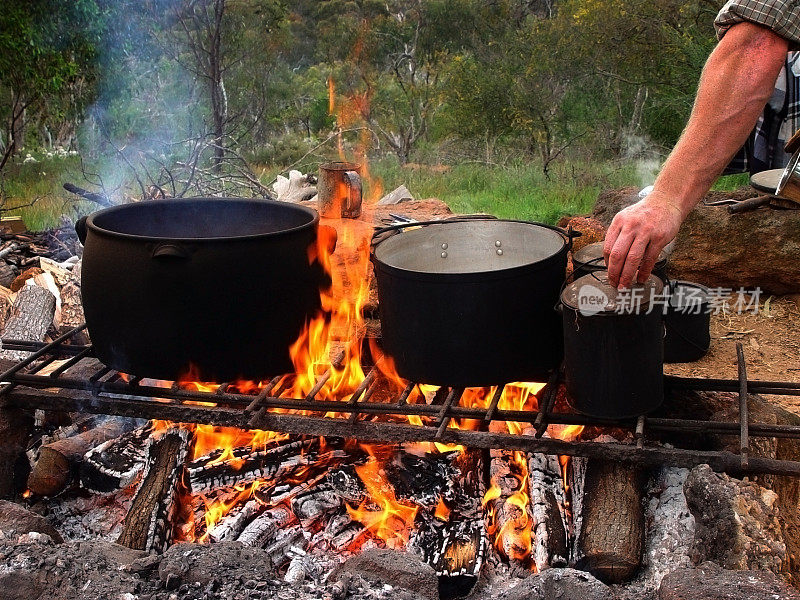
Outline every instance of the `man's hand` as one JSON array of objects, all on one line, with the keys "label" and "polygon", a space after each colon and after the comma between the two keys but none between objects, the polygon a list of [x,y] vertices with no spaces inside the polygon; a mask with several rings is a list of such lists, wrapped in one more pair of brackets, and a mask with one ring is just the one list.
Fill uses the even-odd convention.
[{"label": "man's hand", "polygon": [[650,274],[661,251],[676,235],[684,217],[681,208],[662,193],[654,191],[644,199],[617,213],[606,235],[604,253],[610,282],[616,287],[630,288],[636,276],[637,282],[644,282]]}]

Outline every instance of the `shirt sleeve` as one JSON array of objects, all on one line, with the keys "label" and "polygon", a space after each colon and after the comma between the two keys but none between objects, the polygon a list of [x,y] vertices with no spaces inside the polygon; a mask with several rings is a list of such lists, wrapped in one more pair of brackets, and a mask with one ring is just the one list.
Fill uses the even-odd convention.
[{"label": "shirt sleeve", "polygon": [[765,26],[780,36],[790,41],[794,47],[800,44],[800,0],[728,0],[717,15],[715,26],[718,38],[722,38],[730,27],[741,22],[749,22]]}]

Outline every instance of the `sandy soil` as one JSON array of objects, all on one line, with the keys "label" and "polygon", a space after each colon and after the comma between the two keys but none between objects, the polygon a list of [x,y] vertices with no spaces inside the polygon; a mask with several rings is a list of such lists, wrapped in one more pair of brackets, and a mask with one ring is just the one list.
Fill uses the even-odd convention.
[{"label": "sandy soil", "polygon": [[[800,381],[800,296],[763,298],[758,314],[723,314],[711,315],[711,347],[707,355],[699,361],[692,363],[665,365],[665,373],[690,377],[737,378],[736,343],[742,341],[750,379],[776,381]],[[770,396],[771,400],[800,416],[800,397],[780,396]]]}]

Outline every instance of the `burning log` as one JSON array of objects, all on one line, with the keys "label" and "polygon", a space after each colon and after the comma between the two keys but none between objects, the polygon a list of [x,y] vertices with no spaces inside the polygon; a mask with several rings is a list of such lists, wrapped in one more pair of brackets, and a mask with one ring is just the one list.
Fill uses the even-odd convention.
[{"label": "burning log", "polygon": [[28,487],[35,495],[50,496],[60,493],[72,482],[79,479],[79,470],[85,456],[90,450],[103,443],[118,437],[135,428],[140,422],[136,420],[119,417],[112,417],[106,419],[87,431],[42,446],[39,450],[39,456],[28,478]]},{"label": "burning log", "polygon": [[538,571],[551,567],[566,567],[569,561],[569,527],[566,512],[567,500],[558,456],[538,453],[528,454],[529,493],[533,519],[532,540],[534,545],[532,549],[533,559]]},{"label": "burning log", "polygon": [[460,472],[453,463],[456,453],[438,454],[428,454],[420,456],[404,452],[400,452],[395,455],[394,459],[384,465],[385,479],[392,484],[396,498],[400,500],[407,500],[424,507],[433,507],[443,498],[452,501],[455,495],[455,482]]},{"label": "burning log", "polygon": [[357,474],[353,463],[329,470],[326,478],[328,483],[335,492],[342,499],[350,502],[359,503],[366,499],[367,493],[364,483]]},{"label": "burning log", "polygon": [[214,526],[208,532],[211,539],[216,542],[233,541],[237,539],[244,529],[248,522],[254,517],[263,509],[263,505],[254,499],[237,505]]},{"label": "burning log", "polygon": [[576,540],[574,562],[577,568],[587,570],[606,583],[621,583],[629,580],[641,564],[644,538],[644,510],[642,504],[644,478],[642,469],[621,463],[591,459],[573,458],[573,513],[575,517],[575,534]]},{"label": "burning log", "polygon": [[455,480],[455,496],[451,504],[453,512],[452,519],[459,517],[463,520],[483,519],[483,511],[481,503],[486,491],[484,451],[477,449],[466,448],[465,450],[457,454],[454,464],[460,474]]},{"label": "burning log", "polygon": [[[26,286],[18,292],[12,308],[12,312],[6,323],[2,334],[3,338],[31,341],[42,341],[53,322],[56,308],[56,300],[51,292],[38,286]],[[24,351],[0,350],[0,358],[18,361],[24,360],[31,353]]]},{"label": "burning log", "polygon": [[186,465],[192,492],[201,492],[220,487],[230,487],[237,484],[262,479],[277,479],[301,466],[312,464],[321,459],[311,448],[320,445],[317,439],[311,439],[292,442],[265,449],[255,450],[249,446],[234,449],[232,458],[219,461],[220,451],[197,459]]},{"label": "burning log", "polygon": [[307,529],[326,515],[340,508],[343,502],[340,496],[334,491],[330,485],[320,485],[310,491],[296,496],[291,501],[292,510],[302,525]]},{"label": "burning log", "polygon": [[486,494],[489,505],[490,525],[486,528],[495,538],[495,546],[508,558],[512,565],[522,563],[530,553],[530,536],[532,524],[532,516],[526,488],[527,474],[527,464],[524,454],[519,452],[493,449],[490,453],[490,472],[493,488]]},{"label": "burning log", "polygon": [[123,530],[117,543],[130,548],[152,552],[161,552],[168,546],[172,533],[172,517],[176,511],[178,488],[184,472],[184,463],[189,450],[191,434],[184,429],[170,429],[159,436],[152,437],[148,445],[148,459],[144,469],[143,476],[123,525]]},{"label": "burning log", "polygon": [[331,547],[338,552],[348,549],[366,535],[368,530],[360,523],[356,521],[352,521],[332,538],[330,542]]},{"label": "burning log", "polygon": [[247,546],[262,548],[271,542],[276,538],[278,531],[292,524],[295,520],[295,516],[287,505],[283,504],[278,505],[266,510],[249,523],[242,531],[237,540]]},{"label": "burning log", "polygon": [[98,494],[111,494],[131,484],[134,478],[143,469],[146,458],[146,443],[152,432],[152,425],[149,423],[144,426],[107,441],[87,452],[84,457],[80,467],[80,480],[83,488]]}]

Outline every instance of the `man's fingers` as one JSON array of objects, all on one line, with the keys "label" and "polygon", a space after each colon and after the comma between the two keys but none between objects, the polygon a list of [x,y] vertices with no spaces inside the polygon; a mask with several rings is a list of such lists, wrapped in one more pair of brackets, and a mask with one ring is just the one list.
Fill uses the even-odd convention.
[{"label": "man's fingers", "polygon": [[604,258],[606,266],[608,266],[610,255],[612,250],[621,230],[619,223],[619,219],[615,217],[606,233],[603,249]]},{"label": "man's fingers", "polygon": [[652,272],[662,248],[661,249],[661,244],[652,240],[648,246],[643,259],[639,268],[637,279],[638,283],[644,283]]},{"label": "man's fingers", "polygon": [[630,247],[634,241],[634,235],[630,233],[621,233],[617,238],[609,254],[607,261],[608,276],[611,283],[615,287],[619,285],[620,277],[622,273]]},{"label": "man's fingers", "polygon": [[648,240],[642,236],[640,236],[634,239],[627,253],[619,279],[619,286],[625,288],[631,287],[634,277],[642,262],[648,245]]}]

